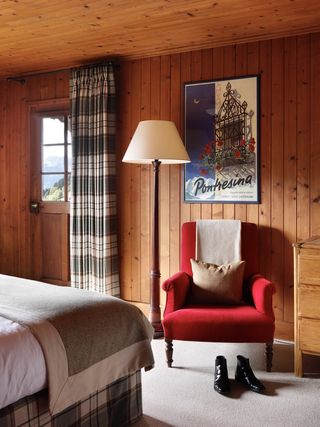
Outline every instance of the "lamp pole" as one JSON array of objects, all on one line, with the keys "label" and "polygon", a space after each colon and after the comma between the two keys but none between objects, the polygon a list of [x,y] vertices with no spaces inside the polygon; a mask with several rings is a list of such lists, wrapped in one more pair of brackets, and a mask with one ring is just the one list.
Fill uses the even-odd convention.
[{"label": "lamp pole", "polygon": [[163,329],[161,321],[160,300],[160,262],[159,233],[159,175],[161,162],[156,159],[152,162],[153,168],[154,185],[153,210],[152,241],[152,269],[150,273],[150,308],[149,319],[155,331],[154,334],[154,338],[158,338],[163,336]]},{"label": "lamp pole", "polygon": [[123,162],[142,164],[153,164],[153,176],[154,180],[153,187],[154,192],[153,197],[153,209],[152,239],[152,268],[150,274],[150,303],[149,320],[155,330],[154,335],[155,339],[164,335],[161,321],[160,298],[160,258],[159,235],[159,175],[161,163],[170,164],[179,164],[191,162],[174,123],[175,122],[163,120],[144,120],[139,123],[123,158]]}]

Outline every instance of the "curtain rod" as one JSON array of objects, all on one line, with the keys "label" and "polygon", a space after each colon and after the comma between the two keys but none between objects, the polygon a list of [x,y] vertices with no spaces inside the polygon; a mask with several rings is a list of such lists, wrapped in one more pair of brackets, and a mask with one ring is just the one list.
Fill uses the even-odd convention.
[{"label": "curtain rod", "polygon": [[120,69],[120,65],[119,61],[115,62],[117,61],[109,59],[108,60],[102,61],[95,63],[91,63],[79,65],[78,67],[72,66],[66,68],[54,70],[46,71],[41,71],[28,74],[29,73],[25,74],[16,76],[11,76],[6,78],[7,81],[15,81],[25,85],[26,82],[26,78],[31,77],[38,76],[46,74],[52,74],[70,70],[74,68],[90,67],[103,65],[109,62],[113,62],[115,70],[116,70]]},{"label": "curtain rod", "polygon": [[70,67],[71,68],[66,68],[62,69],[47,71],[41,71],[28,74],[26,74],[15,76],[11,76],[6,78],[7,81],[15,81],[25,85],[26,82],[26,78],[31,77],[38,76],[46,74],[52,74],[64,71],[70,70],[72,68]]}]

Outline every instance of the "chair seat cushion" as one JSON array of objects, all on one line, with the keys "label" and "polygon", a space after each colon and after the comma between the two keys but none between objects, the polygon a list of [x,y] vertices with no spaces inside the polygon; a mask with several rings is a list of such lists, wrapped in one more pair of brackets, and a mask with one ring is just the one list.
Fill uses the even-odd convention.
[{"label": "chair seat cushion", "polygon": [[219,342],[267,342],[273,340],[274,330],[274,322],[272,318],[258,312],[253,306],[245,305],[233,307],[203,305],[199,306],[193,305],[188,305],[180,309],[166,315],[163,321],[164,334],[167,339],[172,339],[192,341]]}]

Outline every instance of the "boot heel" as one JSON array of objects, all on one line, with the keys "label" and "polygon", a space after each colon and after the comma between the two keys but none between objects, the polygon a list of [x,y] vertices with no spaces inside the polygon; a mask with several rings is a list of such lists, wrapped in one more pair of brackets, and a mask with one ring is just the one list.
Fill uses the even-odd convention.
[{"label": "boot heel", "polygon": [[265,386],[256,378],[252,370],[248,359],[238,354],[237,359],[237,366],[235,376],[235,380],[240,383],[246,386],[250,390],[255,392],[260,393],[265,390]]},{"label": "boot heel", "polygon": [[227,394],[230,390],[230,386],[228,377],[227,364],[225,357],[220,355],[216,357],[215,364],[214,390],[221,394]]}]

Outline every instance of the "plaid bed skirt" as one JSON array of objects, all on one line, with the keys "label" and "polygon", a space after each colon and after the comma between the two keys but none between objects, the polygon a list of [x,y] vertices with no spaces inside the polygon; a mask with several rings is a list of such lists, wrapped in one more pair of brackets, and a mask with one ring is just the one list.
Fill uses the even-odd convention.
[{"label": "plaid bed skirt", "polygon": [[15,403],[0,410],[0,427],[69,427],[73,426],[92,427],[97,426],[120,427],[130,425],[139,419],[142,415],[141,370],[122,378],[110,384],[103,389],[91,395],[86,399],[77,403],[54,417],[51,417],[48,411],[48,400],[47,391],[43,391],[22,399]]}]

